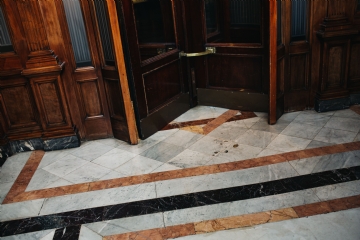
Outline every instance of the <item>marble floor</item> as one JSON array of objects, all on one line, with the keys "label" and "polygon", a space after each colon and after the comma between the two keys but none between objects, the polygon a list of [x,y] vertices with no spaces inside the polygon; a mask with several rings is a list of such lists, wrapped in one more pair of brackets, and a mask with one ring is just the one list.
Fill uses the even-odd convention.
[{"label": "marble floor", "polygon": [[360,106],[356,105],[350,109],[321,113],[310,110],[284,114],[275,125],[267,125],[267,113],[245,112],[206,106],[197,106],[176,119],[161,131],[133,146],[115,139],[105,139],[83,142],[79,148],[48,152],[38,151],[19,153],[9,158],[0,169],[0,239],[182,239],[316,239],[360,239],[360,130]]}]

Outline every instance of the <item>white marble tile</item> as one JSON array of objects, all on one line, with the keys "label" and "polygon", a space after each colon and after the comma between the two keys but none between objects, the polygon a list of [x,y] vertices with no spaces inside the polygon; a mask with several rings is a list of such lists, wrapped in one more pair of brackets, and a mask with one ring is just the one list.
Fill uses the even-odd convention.
[{"label": "white marble tile", "polygon": [[359,141],[360,141],[360,131],[359,134],[355,137],[354,142]]},{"label": "white marble tile", "polygon": [[268,118],[268,113],[264,112],[254,112],[255,114],[256,115],[261,118]]},{"label": "white marble tile", "polygon": [[288,136],[280,134],[269,144],[267,148],[279,151],[287,152],[301,150],[305,149],[307,146],[311,141],[306,139]]},{"label": "white marble tile", "polygon": [[[71,154],[79,158],[89,161],[91,161],[95,159],[108,152],[114,148],[113,146],[109,146],[99,143],[95,141],[91,141],[91,142],[83,146],[82,146],[73,152]],[[119,145],[122,146],[124,145]]]},{"label": "white marble tile", "polygon": [[186,148],[187,148],[204,136],[205,135],[197,134],[192,132],[181,130],[180,130],[175,133],[171,135],[171,136],[164,140],[164,142],[178,146],[180,146]]},{"label": "white marble tile", "polygon": [[[49,230],[52,231],[40,239],[41,240],[53,240],[55,234],[55,230]],[[48,231],[47,229],[46,232]]]},{"label": "white marble tile", "polygon": [[30,156],[32,152],[25,152],[21,153],[18,153],[8,158],[5,162],[1,168],[0,177],[0,183],[5,183],[14,182],[23,168]]},{"label": "white marble tile", "polygon": [[280,194],[263,197],[232,202],[230,203],[230,207],[232,216],[242,215],[274,210],[304,205],[319,202],[320,200],[312,189],[308,189],[306,190],[298,191]]},{"label": "white marble tile", "polygon": [[64,212],[97,207],[124,203],[156,198],[155,183],[147,183],[145,184],[129,186],[118,188],[114,188],[96,191],[94,191],[69,195],[50,198],[45,201],[42,208],[41,207],[40,215],[45,215]]},{"label": "white marble tile", "polygon": [[115,169],[115,171],[119,172],[128,176],[140,175],[149,173],[151,172],[162,165],[163,163],[158,161],[141,156],[136,156],[136,157],[130,160],[124,164]]},{"label": "white marble tile", "polygon": [[324,142],[339,144],[348,142],[352,142],[355,138],[357,134],[358,133],[352,132],[328,128],[326,128],[324,127],[317,135],[314,139],[314,140]]},{"label": "white marble tile", "polygon": [[239,144],[235,142],[227,142],[225,148],[220,151],[218,155],[218,156],[222,158],[226,158],[232,161],[237,161],[247,159],[255,158],[263,149],[264,148],[255,147],[247,145],[241,144]]},{"label": "white marble tile", "polygon": [[312,140],[308,146],[307,145],[306,149],[317,148],[321,147],[334,145],[334,143],[321,142],[321,141]]},{"label": "white marble tile", "polygon": [[175,166],[167,163],[162,164],[160,167],[159,167],[152,171],[152,173],[162,172],[174,170],[178,170],[182,168],[180,168]]},{"label": "white marble tile", "polygon": [[35,200],[22,202],[7,204],[0,205],[0,221],[6,221],[24,218],[37,216],[39,213],[42,206],[44,202],[44,199],[37,199],[39,200]]},{"label": "white marble tile", "polygon": [[150,138],[145,139],[147,140],[139,140],[139,143],[136,145],[125,144],[123,145],[118,146],[117,148],[127,151],[137,154],[139,154],[158,143],[160,141]]},{"label": "white marble tile", "polygon": [[34,174],[26,189],[26,191],[30,191],[35,190],[46,188],[47,186],[52,184],[60,179],[60,177],[42,169],[37,169]]},{"label": "white marble tile", "polygon": [[242,120],[238,120],[224,123],[223,125],[228,126],[232,126],[244,128],[250,128],[262,118],[259,117],[252,117],[254,118],[250,118]]},{"label": "white marble tile", "polygon": [[360,119],[347,118],[339,117],[332,117],[327,123],[324,127],[328,128],[343,130],[358,133],[360,129]]},{"label": "white marble tile", "polygon": [[38,167],[39,168],[43,168],[61,159],[66,158],[66,156],[70,154],[70,153],[74,151],[74,149],[68,149],[64,150],[59,150],[55,151],[45,152],[45,154],[42,159]]},{"label": "white marble tile", "polygon": [[54,238],[51,238],[50,238],[52,234],[52,237],[55,232],[54,230],[43,230],[45,231],[40,231],[28,233],[15,235],[0,238],[3,240],[49,240]]},{"label": "white marble tile", "polygon": [[129,143],[113,138],[108,138],[104,139],[99,139],[94,141],[97,142],[107,146],[113,147],[117,147],[121,145],[126,145]]},{"label": "white marble tile", "polygon": [[271,141],[275,139],[278,134],[273,133],[269,132],[261,131],[250,129],[240,136],[241,137],[236,138],[236,142],[240,143],[241,144],[248,145],[261,148],[266,148]]},{"label": "white marble tile", "polygon": [[105,175],[101,178],[98,180],[107,180],[121,178],[129,176],[126,174],[115,171],[111,171]]},{"label": "white marble tile", "polygon": [[328,171],[338,169],[351,167],[360,165],[360,156],[355,155],[354,152],[345,152],[341,153],[321,156],[308,158],[292,161],[289,162],[295,169],[299,174],[304,175],[308,174],[313,173]]},{"label": "white marble tile", "polygon": [[180,130],[178,129],[172,129],[168,130],[162,130],[157,132],[149,137],[150,138],[157,141],[162,141],[167,138],[171,137],[172,138],[174,134],[178,132]]},{"label": "white marble tile", "polygon": [[328,122],[331,117],[331,116],[320,114],[319,114],[315,112],[310,113],[308,112],[301,112],[294,120],[294,122],[299,122],[297,123],[312,125],[322,127]]},{"label": "white marble tile", "polygon": [[211,160],[211,156],[198,152],[187,149],[166,163],[176,166],[180,168],[188,168],[193,167],[207,165],[205,164]]},{"label": "white marble tile", "polygon": [[95,181],[101,178],[111,171],[110,169],[101,166],[90,162],[88,162],[88,163],[75,170],[68,174],[62,177],[64,179],[71,182],[76,183],[74,184],[89,182]]},{"label": "white marble tile", "polygon": [[178,210],[164,212],[164,218],[165,226],[171,226],[189,223],[221,218],[231,215],[230,203],[223,203],[219,204],[209,205],[204,206]]},{"label": "white marble tile", "polygon": [[198,176],[156,182],[157,196],[162,197],[205,191],[246,185],[269,181],[298,176],[298,173],[292,168],[290,164],[286,162],[287,163],[282,163],[259,167],[241,170]]},{"label": "white marble tile", "polygon": [[48,188],[52,188],[64,186],[73,185],[73,183],[61,178],[60,179],[51,184],[46,186],[45,189]]},{"label": "white marble tile", "polygon": [[[241,186],[276,180],[298,176],[298,173],[293,169],[289,163],[285,162],[286,163],[282,163],[259,167],[241,170],[220,173],[207,175],[207,177],[202,183],[195,187],[192,191],[197,192],[219,189]],[[175,191],[176,186],[180,184],[180,180],[178,183],[173,185]],[[189,192],[177,192],[177,194],[185,194]],[[202,179],[204,176],[198,178]],[[182,190],[181,186],[179,189]]]},{"label": "white marble tile", "polygon": [[357,181],[354,181],[330,185],[322,187],[314,188],[314,190],[317,196],[323,201],[325,201],[340,198],[348,197],[358,195],[360,195],[360,180],[355,180]]},{"label": "white marble tile", "polygon": [[330,117],[334,115],[337,112],[335,111],[319,112],[317,112],[313,109],[309,110],[305,110],[300,112],[300,113],[312,115],[317,115],[330,116]]},{"label": "white marble tile", "polygon": [[149,214],[145,215],[126,218],[117,219],[104,222],[105,224],[100,230],[96,224],[93,228],[92,224],[86,224],[85,226],[90,229],[96,232],[102,236],[108,236],[130,232],[139,231],[157,228],[164,228],[163,213],[157,213],[153,214]]},{"label": "white marble tile", "polygon": [[290,124],[290,121],[280,120],[278,120],[276,124],[272,125],[269,125],[268,122],[267,118],[262,118],[264,119],[261,119],[252,126],[251,129],[263,131],[275,133],[279,134],[280,133]]},{"label": "white marble tile", "polygon": [[281,133],[282,135],[286,135],[300,138],[309,139],[313,139],[319,132],[322,128],[321,126],[310,125],[308,124],[304,124],[296,122],[291,122]]},{"label": "white marble tile", "polygon": [[116,148],[99,157],[92,161],[92,163],[95,163],[102,166],[110,169],[114,169],[125,163],[129,160],[137,156],[137,154]]},{"label": "white marble tile", "polygon": [[357,113],[350,109],[343,109],[345,110],[340,110],[336,111],[334,115],[332,116],[336,117],[351,118],[357,119],[360,119],[360,114]]},{"label": "white marble tile", "polygon": [[102,236],[96,233],[92,230],[88,228],[84,225],[82,225],[80,231],[79,240],[102,240]]},{"label": "white marble tile", "polygon": [[261,157],[273,155],[284,153],[281,151],[279,151],[271,149],[265,148],[264,150],[257,155],[257,157]]},{"label": "white marble tile", "polygon": [[212,155],[217,153],[225,146],[223,146],[225,142],[224,140],[214,138],[209,136],[205,136],[195,143],[188,148],[188,149],[206,154],[211,156]]},{"label": "white marble tile", "polygon": [[197,106],[189,110],[174,120],[174,122],[184,122],[198,120],[213,118],[216,118],[227,111],[228,109],[214,107],[197,105],[199,106]]},{"label": "white marble tile", "polygon": [[0,183],[0,205],[5,198],[11,188],[13,184],[14,183],[11,182],[7,183]]},{"label": "white marble tile", "polygon": [[62,177],[77,169],[81,167],[89,162],[80,158],[78,158],[72,155],[68,155],[66,158],[62,159],[59,160],[43,168],[43,170],[45,170],[51,173],[60,177]]},{"label": "white marble tile", "polygon": [[224,124],[218,127],[210,133],[209,132],[208,136],[213,137],[218,139],[231,140],[229,141],[234,140],[243,135],[247,130],[247,128],[240,127],[234,126],[229,126],[226,124]]},{"label": "white marble tile", "polygon": [[212,157],[211,157],[210,161],[209,161],[204,165],[210,165],[219,164],[232,162],[234,160],[231,160],[227,158],[220,157],[216,155]]},{"label": "white marble tile", "polygon": [[162,162],[166,162],[168,161],[180,153],[185,150],[185,148],[172,144],[164,142],[160,142],[140,154],[140,155],[148,158],[156,160]]},{"label": "white marble tile", "polygon": [[299,111],[297,112],[284,113],[280,118],[280,120],[286,121],[290,121],[290,122],[294,120],[301,112]]}]

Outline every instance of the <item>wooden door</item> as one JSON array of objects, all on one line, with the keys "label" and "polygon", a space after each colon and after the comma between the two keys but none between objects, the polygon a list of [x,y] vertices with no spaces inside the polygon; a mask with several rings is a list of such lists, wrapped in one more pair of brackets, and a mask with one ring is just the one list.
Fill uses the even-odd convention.
[{"label": "wooden door", "polygon": [[129,59],[127,68],[131,70],[133,89],[133,96],[138,122],[138,129],[140,138],[145,138],[160,130],[171,121],[186,111],[190,108],[189,99],[189,85],[187,81],[186,70],[186,66],[179,56],[185,42],[183,32],[180,0],[121,0],[119,7],[126,32],[126,36],[124,44],[128,46],[129,51],[128,53]]},{"label": "wooden door", "polygon": [[196,83],[198,103],[202,105],[208,105],[242,110],[261,111],[267,112],[269,108],[269,25],[269,1],[257,0],[183,0],[186,23],[186,31],[191,38],[188,42],[187,52],[203,52],[208,47],[216,48],[216,53],[202,57],[189,59],[190,75]]}]

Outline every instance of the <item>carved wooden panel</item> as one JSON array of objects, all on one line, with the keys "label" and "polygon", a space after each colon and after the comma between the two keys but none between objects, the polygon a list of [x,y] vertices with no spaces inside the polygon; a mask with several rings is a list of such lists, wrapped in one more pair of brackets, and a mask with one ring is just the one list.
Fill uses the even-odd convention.
[{"label": "carved wooden panel", "polygon": [[44,124],[44,130],[53,127],[57,127],[67,125],[67,118],[64,109],[64,104],[61,95],[59,86],[59,82],[57,76],[52,76],[48,77],[35,79],[32,79],[34,86],[34,90],[36,93],[36,98],[38,102],[39,110],[45,121]]},{"label": "carved wooden panel", "polygon": [[346,58],[345,60],[346,49],[342,46],[334,46],[329,48],[328,65],[328,70],[327,74],[328,76],[326,84],[326,88],[339,87],[342,85],[343,81],[342,77],[343,77],[344,70],[345,64]]},{"label": "carved wooden panel", "polygon": [[219,56],[214,55],[208,57],[208,85],[211,87],[225,88],[244,89],[250,90],[258,92],[262,92],[263,90],[262,82],[263,76],[263,57],[254,55],[227,55],[223,54]]},{"label": "carved wooden panel", "polygon": [[181,93],[181,83],[179,67],[179,62],[180,61],[176,60],[171,62],[149,72],[143,74],[143,82],[145,89],[144,88],[146,98],[147,106],[148,113],[153,111],[158,107],[162,106],[169,100],[177,95]]},{"label": "carved wooden panel", "polygon": [[349,74],[349,86],[358,85],[360,85],[360,42],[358,42],[353,44],[352,45],[350,53]]},{"label": "carved wooden panel", "polygon": [[85,112],[86,118],[96,117],[99,116],[103,116],[103,112],[101,100],[99,93],[98,79],[90,79],[88,80],[78,81],[78,85],[81,98],[82,99],[83,109]]},{"label": "carved wooden panel", "polygon": [[30,127],[39,126],[36,116],[37,115],[36,110],[35,104],[31,93],[31,89],[29,83],[24,79],[12,79],[8,83],[11,81],[11,85],[2,83],[0,90],[2,97],[4,106],[5,116],[10,129],[16,129]]},{"label": "carved wooden panel", "polygon": [[306,53],[302,54],[290,55],[290,90],[299,90],[306,89],[308,84],[308,66],[307,61],[308,55],[309,54]]}]

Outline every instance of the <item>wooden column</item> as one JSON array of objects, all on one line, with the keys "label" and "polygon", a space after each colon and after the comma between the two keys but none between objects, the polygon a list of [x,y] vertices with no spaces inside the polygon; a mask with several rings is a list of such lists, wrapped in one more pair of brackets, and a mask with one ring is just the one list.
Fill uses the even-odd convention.
[{"label": "wooden column", "polygon": [[269,75],[270,79],[269,78],[270,83],[269,88],[269,124],[275,124],[277,119],[276,112],[277,87],[276,85],[277,83],[277,7],[276,0],[269,0],[269,46],[269,52],[270,50],[269,59],[269,71],[270,71]]},{"label": "wooden column", "polygon": [[133,106],[133,104],[131,100],[129,87],[124,55],[120,29],[118,15],[116,8],[116,4],[114,0],[106,0],[107,5],[109,14],[110,28],[111,28],[112,38],[114,45],[114,50],[116,65],[119,74],[121,93],[122,91],[123,100],[125,111],[127,123],[129,131],[130,139],[131,144],[138,144],[138,135]]},{"label": "wooden column", "polygon": [[320,81],[315,103],[315,109],[319,112],[348,108],[351,104],[349,90],[347,86],[350,58],[351,40],[353,36],[358,34],[358,29],[357,31],[348,19],[346,15],[346,3],[341,0],[328,0],[327,5],[326,16],[323,21],[317,34],[321,44],[320,69]]}]

